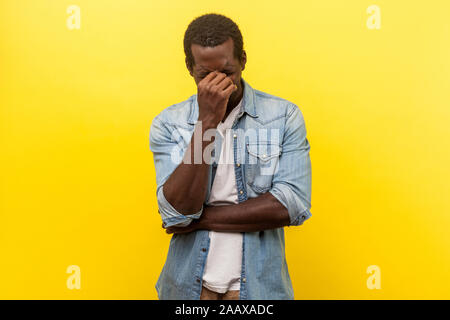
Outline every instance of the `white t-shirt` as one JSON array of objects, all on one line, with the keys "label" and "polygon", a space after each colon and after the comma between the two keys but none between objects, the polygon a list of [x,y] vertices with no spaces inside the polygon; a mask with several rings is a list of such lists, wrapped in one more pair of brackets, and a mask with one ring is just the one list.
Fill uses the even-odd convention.
[{"label": "white t-shirt", "polygon": [[[240,232],[221,232],[209,231],[210,245],[206,263],[203,275],[203,285],[210,290],[221,293],[225,293],[229,290],[239,290],[242,261],[242,248],[243,234]],[[222,147],[219,160],[209,198],[207,202],[208,205],[228,205],[238,203],[238,199],[234,165],[234,159],[233,138],[230,129],[240,109],[242,102],[242,98],[239,103],[230,113],[227,117],[224,122],[220,122],[217,128],[222,137]]]}]

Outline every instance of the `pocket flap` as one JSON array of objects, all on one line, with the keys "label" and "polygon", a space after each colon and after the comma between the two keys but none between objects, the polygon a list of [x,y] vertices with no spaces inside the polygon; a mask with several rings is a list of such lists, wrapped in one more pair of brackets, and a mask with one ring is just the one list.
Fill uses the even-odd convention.
[{"label": "pocket flap", "polygon": [[267,161],[275,157],[278,157],[281,153],[281,146],[275,143],[265,142],[263,143],[248,143],[246,144],[247,150],[248,153],[253,156],[258,158],[262,161]]}]

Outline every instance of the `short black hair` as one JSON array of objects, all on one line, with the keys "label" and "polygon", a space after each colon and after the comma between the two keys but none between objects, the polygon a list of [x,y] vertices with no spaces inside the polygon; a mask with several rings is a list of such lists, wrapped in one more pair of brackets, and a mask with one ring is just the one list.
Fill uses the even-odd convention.
[{"label": "short black hair", "polygon": [[241,61],[243,54],[243,37],[236,23],[229,18],[221,14],[209,13],[200,16],[196,18],[189,24],[184,36],[184,50],[186,57],[188,67],[191,71],[195,63],[191,48],[191,44],[197,44],[206,47],[214,47],[223,43],[230,37],[232,38],[234,45],[234,57]]}]

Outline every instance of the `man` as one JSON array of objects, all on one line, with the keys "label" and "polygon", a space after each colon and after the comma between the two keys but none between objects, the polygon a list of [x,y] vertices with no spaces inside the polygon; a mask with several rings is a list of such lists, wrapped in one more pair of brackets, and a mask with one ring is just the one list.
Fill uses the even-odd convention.
[{"label": "man", "polygon": [[284,226],[300,225],[310,217],[311,179],[310,147],[302,114],[296,105],[284,99],[254,89],[240,76],[246,65],[246,55],[240,30],[232,20],[220,14],[205,14],[190,22],[183,39],[187,68],[197,84],[198,92],[186,100],[166,108],[153,120],[150,132],[150,148],[153,153],[156,171],[158,208],[166,231],[172,235],[167,259],[155,287],[160,299],[295,299],[285,257]]}]

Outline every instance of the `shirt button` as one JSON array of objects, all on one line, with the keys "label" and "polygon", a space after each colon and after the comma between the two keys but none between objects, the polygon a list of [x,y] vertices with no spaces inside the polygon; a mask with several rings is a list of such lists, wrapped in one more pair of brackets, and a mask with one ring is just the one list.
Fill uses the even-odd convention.
[{"label": "shirt button", "polygon": [[246,279],[245,276],[242,280],[242,282],[244,282],[245,284],[246,280]]},{"label": "shirt button", "polygon": [[204,248],[200,249],[204,252],[206,252],[206,248]]},{"label": "shirt button", "polygon": [[200,283],[200,279],[197,278],[196,281],[198,283]]},{"label": "shirt button", "polygon": [[243,194],[243,190],[240,190],[240,194]]},{"label": "shirt button", "polygon": [[234,133],[233,138],[237,138],[237,135],[235,134]]},{"label": "shirt button", "polygon": [[266,158],[266,154],[263,154],[262,157],[265,158]]},{"label": "shirt button", "polygon": [[240,167],[240,163],[237,163],[237,167]]}]

